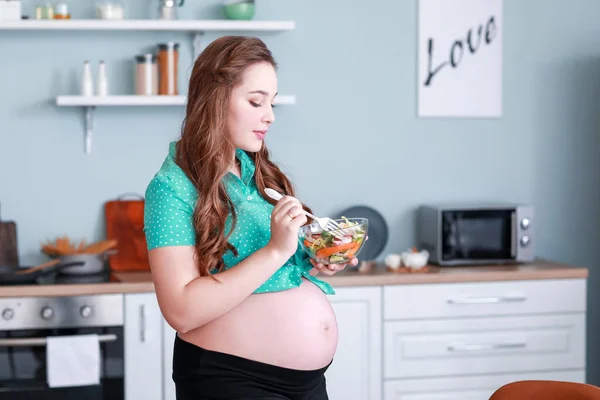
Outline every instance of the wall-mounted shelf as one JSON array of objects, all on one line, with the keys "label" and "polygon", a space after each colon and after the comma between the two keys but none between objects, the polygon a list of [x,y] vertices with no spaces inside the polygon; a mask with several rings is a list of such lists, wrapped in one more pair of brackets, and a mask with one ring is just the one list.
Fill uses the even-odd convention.
[{"label": "wall-mounted shelf", "polygon": [[193,52],[194,58],[198,56],[202,50],[202,39],[205,32],[214,31],[247,32],[279,32],[295,30],[295,21],[269,21],[251,20],[247,21],[229,20],[166,20],[142,19],[120,20],[85,19],[73,19],[71,20],[34,20],[0,21],[0,31],[7,30],[32,31],[30,30],[59,31],[180,31],[193,32]]},{"label": "wall-mounted shelf", "polygon": [[[91,152],[93,127],[93,113],[96,107],[113,107],[136,106],[146,107],[149,106],[185,106],[186,102],[186,96],[181,95],[177,96],[166,96],[164,95],[158,96],[123,95],[95,96],[66,95],[56,97],[56,105],[64,107],[83,107],[85,110],[85,151],[87,155]],[[275,102],[276,105],[294,105],[297,98],[293,95],[278,95]]]},{"label": "wall-mounted shelf", "polygon": [[[106,106],[183,106],[186,102],[186,96],[165,96],[167,95],[155,96],[125,95],[95,96],[84,96],[75,95],[71,96],[58,96],[55,103],[59,106],[81,106],[85,107]],[[291,105],[295,104],[296,98],[292,95],[278,95],[274,104],[283,105]]]},{"label": "wall-mounted shelf", "polygon": [[291,21],[266,21],[252,20],[248,21],[226,20],[154,20],[150,19],[128,20],[75,19],[70,20],[34,20],[0,21],[0,30],[94,30],[169,31],[186,31],[195,32],[218,31],[288,31],[295,29],[295,23]]}]

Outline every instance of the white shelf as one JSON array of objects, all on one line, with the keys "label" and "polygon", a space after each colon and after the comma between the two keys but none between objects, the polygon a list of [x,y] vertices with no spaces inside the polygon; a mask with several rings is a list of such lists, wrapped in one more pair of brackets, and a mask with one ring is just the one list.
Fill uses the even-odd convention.
[{"label": "white shelf", "polygon": [[[108,106],[182,106],[186,104],[186,96],[150,96],[128,95],[94,96],[83,96],[76,95],[72,96],[59,96],[55,99],[58,106],[85,107]],[[296,101],[295,95],[278,95],[274,104],[279,105],[294,105]]]},{"label": "white shelf", "polygon": [[[167,95],[155,96],[125,95],[95,96],[66,95],[56,97],[56,105],[64,107],[81,107],[85,109],[85,150],[86,154],[91,153],[93,128],[93,112],[96,107],[103,107],[114,106],[118,107],[127,106],[184,106],[186,103],[186,96],[181,95],[177,96],[165,96]],[[295,95],[278,95],[275,102],[276,105],[294,105],[296,101]]]},{"label": "white shelf", "polygon": [[248,21],[228,20],[124,20],[77,19],[71,20],[34,20],[0,21],[0,30],[105,30],[136,31],[186,31],[195,32],[218,31],[289,31],[295,29],[295,21],[264,21],[252,20]]}]

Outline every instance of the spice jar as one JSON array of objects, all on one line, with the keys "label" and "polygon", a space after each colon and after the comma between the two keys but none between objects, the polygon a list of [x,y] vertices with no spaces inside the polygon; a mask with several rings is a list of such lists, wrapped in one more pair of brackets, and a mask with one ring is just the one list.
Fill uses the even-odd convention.
[{"label": "spice jar", "polygon": [[158,69],[155,55],[147,53],[149,54],[138,55],[135,58],[136,63],[135,68],[135,95],[156,95],[158,92]]},{"label": "spice jar", "polygon": [[69,6],[66,0],[60,0],[55,4],[54,9],[54,19],[70,19],[71,17],[70,13],[69,12]]},{"label": "spice jar", "polygon": [[159,95],[178,95],[178,64],[179,52],[178,54],[179,43],[171,42],[158,45],[158,57],[159,79]]}]

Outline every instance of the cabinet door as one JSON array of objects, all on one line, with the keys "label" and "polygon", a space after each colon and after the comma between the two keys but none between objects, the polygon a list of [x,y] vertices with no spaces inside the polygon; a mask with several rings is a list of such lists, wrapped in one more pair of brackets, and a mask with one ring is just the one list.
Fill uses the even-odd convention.
[{"label": "cabinet door", "polygon": [[125,400],[132,400],[142,399],[147,400],[163,400],[162,374],[163,370],[162,345],[162,329],[161,324],[162,316],[156,298],[156,294],[152,293],[125,294],[125,322],[124,331],[125,353],[124,357],[125,371]]},{"label": "cabinet door", "polygon": [[381,287],[354,287],[350,288],[336,288],[336,294],[329,298],[335,311],[338,324],[338,345],[332,364],[326,372],[327,388],[330,400],[378,400],[382,398],[381,351],[381,329],[382,325],[381,292]]},{"label": "cabinet door", "polygon": [[505,374],[461,376],[456,376],[444,378],[432,378],[397,380],[386,380],[384,384],[384,400],[488,400],[492,394],[502,386],[512,382],[527,380],[553,380],[584,383],[585,379],[584,370],[568,370],[566,371],[536,372],[527,372],[519,374]]},{"label": "cabinet door", "polygon": [[172,377],[173,353],[174,341],[176,332],[162,317],[163,341],[163,360],[164,358],[163,368],[164,400],[176,400],[175,386]]}]

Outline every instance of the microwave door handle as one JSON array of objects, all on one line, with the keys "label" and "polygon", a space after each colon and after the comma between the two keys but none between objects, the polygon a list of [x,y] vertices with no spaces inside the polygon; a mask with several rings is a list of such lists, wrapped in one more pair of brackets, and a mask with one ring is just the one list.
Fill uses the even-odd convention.
[{"label": "microwave door handle", "polygon": [[513,259],[516,258],[517,254],[518,231],[517,228],[517,215],[515,210],[511,214],[511,256]]}]

